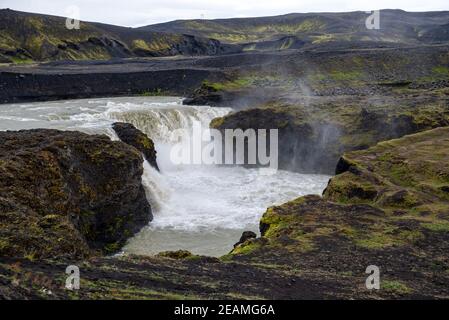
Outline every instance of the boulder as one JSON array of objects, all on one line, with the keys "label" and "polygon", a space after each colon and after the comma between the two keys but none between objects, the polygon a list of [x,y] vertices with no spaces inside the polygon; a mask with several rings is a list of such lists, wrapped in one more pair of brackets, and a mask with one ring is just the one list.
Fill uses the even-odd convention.
[{"label": "boulder", "polygon": [[112,253],[118,251],[127,239],[136,233],[152,219],[152,212],[141,183],[141,178],[143,171],[143,160],[140,152],[124,143],[111,141],[106,135],[89,135],[78,132],[66,132],[55,130],[36,129],[30,130],[0,132],[0,222],[0,257],[25,257],[30,259],[51,258],[80,258],[101,253]]},{"label": "boulder", "polygon": [[142,153],[147,161],[151,164],[150,165],[159,170],[156,159],[157,152],[156,152],[154,143],[149,137],[129,123],[124,123],[118,122],[113,124],[113,128],[116,133],[120,139],[125,143],[130,145],[134,147]]},{"label": "boulder", "polygon": [[257,238],[257,234],[251,231],[246,231],[244,232],[243,232],[241,237],[239,241],[234,245],[234,249],[235,248],[241,244],[242,244],[251,239],[253,239]]}]

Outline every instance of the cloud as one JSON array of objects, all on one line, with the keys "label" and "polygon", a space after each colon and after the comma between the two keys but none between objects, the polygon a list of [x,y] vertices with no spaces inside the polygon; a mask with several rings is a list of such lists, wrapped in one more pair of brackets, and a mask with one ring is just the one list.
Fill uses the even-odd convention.
[{"label": "cloud", "polygon": [[49,14],[62,16],[66,15],[66,8],[74,5],[80,8],[82,20],[101,22],[126,26],[139,26],[180,19],[197,19],[203,17],[207,19],[238,17],[249,17],[279,15],[294,12],[336,12],[361,10],[365,11],[383,8],[402,9],[410,11],[420,11],[449,10],[449,2],[445,0],[434,0],[425,2],[418,0],[398,0],[393,3],[389,0],[378,0],[374,2],[370,0],[355,1],[341,0],[330,1],[326,0],[248,0],[244,1],[238,0],[132,0],[123,1],[115,0],[61,0],[57,1],[51,0],[0,0],[0,7],[23,11]]}]

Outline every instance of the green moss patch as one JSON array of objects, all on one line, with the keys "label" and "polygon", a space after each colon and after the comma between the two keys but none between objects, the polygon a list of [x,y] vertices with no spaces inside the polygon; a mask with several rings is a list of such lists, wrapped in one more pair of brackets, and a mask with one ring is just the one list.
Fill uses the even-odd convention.
[{"label": "green moss patch", "polygon": [[422,226],[427,229],[436,232],[449,232],[449,222],[445,221],[439,221],[437,222],[427,223],[423,223]]},{"label": "green moss patch", "polygon": [[383,290],[396,294],[402,295],[411,293],[413,290],[405,284],[399,281],[387,280],[383,280],[381,283],[381,290]]}]

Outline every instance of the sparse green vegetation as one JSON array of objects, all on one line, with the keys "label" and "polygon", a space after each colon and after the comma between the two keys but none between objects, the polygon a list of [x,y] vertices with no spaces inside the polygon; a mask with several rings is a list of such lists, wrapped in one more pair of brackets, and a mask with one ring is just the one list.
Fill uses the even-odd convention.
[{"label": "sparse green vegetation", "polygon": [[425,228],[435,232],[449,232],[449,221],[435,221],[437,222],[427,223],[423,223],[422,226],[425,227]]},{"label": "sparse green vegetation", "polygon": [[335,35],[331,34],[322,34],[324,35],[314,36],[312,37],[314,45],[315,44],[317,44],[330,41],[335,40]]},{"label": "sparse green vegetation", "polygon": [[257,250],[257,249],[261,248],[261,242],[259,241],[250,240],[245,243],[233,249],[231,253],[233,255],[246,255]]},{"label": "sparse green vegetation", "polygon": [[244,88],[249,86],[254,83],[254,78],[246,77],[244,78],[239,78],[232,81],[222,82],[224,83],[217,82],[211,83],[207,81],[206,81],[202,84],[213,89],[217,91],[230,90],[236,90]]},{"label": "sparse green vegetation", "polygon": [[348,81],[357,80],[361,79],[362,75],[363,74],[359,71],[332,71],[330,72],[330,76],[333,80],[340,81]]},{"label": "sparse green vegetation", "polygon": [[381,283],[381,289],[392,293],[401,295],[403,294],[407,294],[411,292],[413,290],[403,283],[399,281],[387,280],[383,280]]},{"label": "sparse green vegetation", "polygon": [[11,59],[13,63],[18,64],[30,64],[34,62],[34,61],[28,58],[16,57],[9,57],[9,59]]},{"label": "sparse green vegetation", "polygon": [[444,76],[449,76],[449,68],[446,66],[437,66],[432,69],[433,73]]},{"label": "sparse green vegetation", "polygon": [[376,229],[382,229],[371,232],[367,234],[361,234],[357,235],[354,239],[355,244],[362,247],[370,249],[380,249],[389,247],[394,246],[398,246],[415,243],[415,242],[424,238],[424,235],[420,231],[416,230],[412,231],[406,230],[402,230],[399,228],[392,228],[386,224]]},{"label": "sparse green vegetation", "polygon": [[153,96],[163,96],[167,94],[160,88],[157,88],[157,89],[150,91],[151,90],[144,91],[139,95],[144,96],[150,97]]}]

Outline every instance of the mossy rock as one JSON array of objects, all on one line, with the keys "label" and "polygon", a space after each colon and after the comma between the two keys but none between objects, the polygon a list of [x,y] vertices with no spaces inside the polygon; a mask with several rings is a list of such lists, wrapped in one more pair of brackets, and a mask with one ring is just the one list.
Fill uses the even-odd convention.
[{"label": "mossy rock", "polygon": [[127,123],[116,122],[112,126],[114,130],[122,141],[134,147],[142,153],[147,161],[155,168],[158,170],[157,159],[157,154],[154,143],[150,138],[131,124]]},{"label": "mossy rock", "polygon": [[0,236],[6,240],[2,243],[0,252],[3,257],[29,257],[33,259],[54,258],[81,258],[102,253],[113,253],[118,251],[128,238],[137,232],[151,220],[152,214],[140,178],[143,171],[141,154],[134,148],[120,142],[112,142],[107,136],[89,135],[81,133],[41,129],[43,130],[12,131],[0,133],[3,143],[0,149],[0,217]]}]

